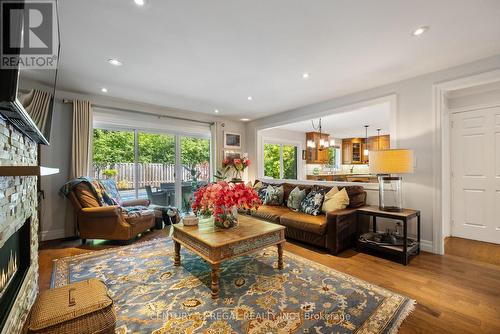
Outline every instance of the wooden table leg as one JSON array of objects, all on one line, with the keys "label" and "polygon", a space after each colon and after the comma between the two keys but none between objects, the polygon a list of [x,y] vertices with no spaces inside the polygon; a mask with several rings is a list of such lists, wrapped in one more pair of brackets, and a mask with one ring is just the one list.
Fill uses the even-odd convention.
[{"label": "wooden table leg", "polygon": [[175,250],[174,257],[174,266],[179,266],[181,265],[181,261],[180,252],[181,244],[174,240],[174,252]]},{"label": "wooden table leg", "polygon": [[283,243],[279,243],[278,245],[277,243],[278,255],[278,269],[281,270],[283,269]]},{"label": "wooden table leg", "polygon": [[211,276],[211,295],[212,299],[218,299],[219,297],[219,288],[220,268],[220,264],[212,264],[211,267],[212,267]]}]

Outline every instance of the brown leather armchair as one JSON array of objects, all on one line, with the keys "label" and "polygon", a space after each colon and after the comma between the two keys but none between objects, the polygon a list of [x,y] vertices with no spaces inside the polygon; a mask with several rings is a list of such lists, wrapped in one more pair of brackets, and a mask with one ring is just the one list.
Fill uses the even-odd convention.
[{"label": "brown leather armchair", "polygon": [[129,240],[141,233],[151,228],[155,225],[155,215],[153,210],[145,210],[128,214],[121,207],[142,205],[147,206],[150,202],[146,200],[135,200],[122,203],[122,206],[100,206],[92,191],[87,184],[82,182],[75,186],[68,196],[74,208],[80,237],[84,242],[88,239],[123,240]]}]

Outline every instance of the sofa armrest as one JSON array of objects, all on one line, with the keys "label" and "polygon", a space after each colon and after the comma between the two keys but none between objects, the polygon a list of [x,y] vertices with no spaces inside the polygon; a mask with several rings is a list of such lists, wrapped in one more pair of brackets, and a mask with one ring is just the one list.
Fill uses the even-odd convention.
[{"label": "sofa armrest", "polygon": [[343,209],[341,210],[331,211],[326,214],[326,221],[327,225],[326,236],[326,247],[332,254],[336,254],[353,246],[355,243],[357,236],[357,209]]},{"label": "sofa armrest", "polygon": [[120,206],[106,206],[104,207],[96,207],[84,208],[80,211],[82,215],[83,215],[88,218],[97,218],[116,217],[120,215],[121,214],[121,210]]},{"label": "sofa armrest", "polygon": [[150,205],[150,201],[147,199],[136,199],[132,200],[122,201],[121,205],[124,207],[137,206],[146,206],[146,207]]}]

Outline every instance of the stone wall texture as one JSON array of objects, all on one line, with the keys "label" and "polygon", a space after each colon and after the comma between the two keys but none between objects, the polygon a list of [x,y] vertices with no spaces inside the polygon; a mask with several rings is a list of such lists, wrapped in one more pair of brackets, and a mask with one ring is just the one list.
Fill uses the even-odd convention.
[{"label": "stone wall texture", "polygon": [[[6,240],[24,224],[27,219],[31,219],[31,265],[8,318],[1,332],[7,334],[20,333],[24,322],[35,299],[38,292],[38,230],[37,201],[37,176],[19,177],[0,177],[0,248]],[[37,165],[37,145],[0,117],[0,166]]]}]

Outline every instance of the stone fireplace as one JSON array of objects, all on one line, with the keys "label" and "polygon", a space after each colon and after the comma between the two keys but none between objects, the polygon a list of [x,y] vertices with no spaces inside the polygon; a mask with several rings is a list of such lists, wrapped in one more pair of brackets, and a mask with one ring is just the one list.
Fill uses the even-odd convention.
[{"label": "stone fireplace", "polygon": [[[0,176],[0,333],[19,333],[38,292],[38,230],[37,201],[37,176]],[[37,144],[25,136],[0,116],[0,166],[37,166]]]}]

